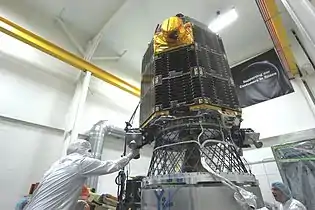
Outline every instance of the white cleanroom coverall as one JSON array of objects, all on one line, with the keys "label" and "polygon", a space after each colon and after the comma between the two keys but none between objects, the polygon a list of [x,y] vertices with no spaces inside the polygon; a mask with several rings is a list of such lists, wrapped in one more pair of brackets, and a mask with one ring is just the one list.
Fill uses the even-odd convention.
[{"label": "white cleanroom coverall", "polygon": [[129,163],[130,160],[138,154],[137,150],[134,150],[126,156],[116,161],[103,161],[96,159],[90,157],[91,145],[88,141],[83,140],[79,140],[70,144],[67,151],[67,155],[56,161],[44,175],[40,183],[34,193],[30,201],[27,205],[24,210],[73,210],[81,192],[83,186],[88,177],[104,175],[118,171]]},{"label": "white cleanroom coverall", "polygon": [[287,202],[281,203],[280,204],[280,210],[307,210],[305,206],[299,201],[293,198],[292,195],[291,191],[287,186],[280,182],[274,182],[276,183],[272,183],[272,188],[279,190],[284,196],[286,201]]},{"label": "white cleanroom coverall", "polygon": [[286,202],[286,203],[280,205],[280,210],[307,210],[305,206],[299,201],[293,198],[292,198],[287,201]]}]

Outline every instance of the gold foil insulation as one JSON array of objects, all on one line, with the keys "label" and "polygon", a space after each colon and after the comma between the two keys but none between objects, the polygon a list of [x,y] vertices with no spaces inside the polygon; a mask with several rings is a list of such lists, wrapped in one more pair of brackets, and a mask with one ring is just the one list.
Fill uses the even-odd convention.
[{"label": "gold foil insulation", "polygon": [[167,51],[180,47],[188,45],[193,43],[194,41],[192,29],[192,25],[190,22],[186,23],[184,23],[182,19],[178,17],[174,16],[167,19],[163,21],[163,22],[158,28],[155,33],[154,38],[154,53],[157,54],[162,52]]}]

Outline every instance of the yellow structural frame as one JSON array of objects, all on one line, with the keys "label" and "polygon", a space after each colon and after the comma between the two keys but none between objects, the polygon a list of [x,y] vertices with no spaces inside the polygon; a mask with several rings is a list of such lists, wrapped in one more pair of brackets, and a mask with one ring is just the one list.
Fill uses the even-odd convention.
[{"label": "yellow structural frame", "polygon": [[10,21],[5,18],[0,16],[0,31],[25,43],[35,48],[56,58],[70,65],[75,67],[80,70],[84,71],[88,71],[92,73],[92,75],[96,77],[129,93],[139,97],[140,95],[140,89],[137,87],[130,84],[118,77],[112,74],[107,72],[91,63],[87,62],[87,61],[60,47],[29,31],[18,25]]},{"label": "yellow structural frame", "polygon": [[298,68],[293,54],[291,49],[286,30],[282,22],[281,14],[278,9],[278,7],[275,0],[256,0],[258,6],[271,37],[280,59],[286,70],[290,72],[294,76],[299,74]]}]

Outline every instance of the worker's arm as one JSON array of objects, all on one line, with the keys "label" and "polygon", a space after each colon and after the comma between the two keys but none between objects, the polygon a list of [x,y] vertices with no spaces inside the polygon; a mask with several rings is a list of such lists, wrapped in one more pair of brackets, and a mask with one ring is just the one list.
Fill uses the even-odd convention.
[{"label": "worker's arm", "polygon": [[84,176],[96,176],[108,174],[118,171],[127,165],[131,159],[133,159],[138,153],[134,151],[134,152],[129,153],[128,155],[117,160],[111,161],[112,160],[107,161],[103,161],[96,159],[92,158],[88,158],[88,157],[83,160],[81,166],[81,174]]},{"label": "worker's arm", "polygon": [[298,205],[300,206],[296,205],[295,205],[292,207],[290,207],[290,210],[308,210],[303,206]]}]

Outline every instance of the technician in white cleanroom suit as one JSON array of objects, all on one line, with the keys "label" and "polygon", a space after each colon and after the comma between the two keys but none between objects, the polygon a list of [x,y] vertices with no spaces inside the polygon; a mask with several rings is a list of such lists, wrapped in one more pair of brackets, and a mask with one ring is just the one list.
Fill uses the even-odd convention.
[{"label": "technician in white cleanroom suit", "polygon": [[287,186],[280,182],[276,182],[272,184],[272,193],[276,201],[280,202],[280,210],[307,210],[305,206],[300,202],[292,197],[291,191]]},{"label": "technician in white cleanroom suit", "polygon": [[91,153],[91,144],[87,141],[83,140],[79,140],[70,144],[67,151],[67,155],[63,157],[53,164],[49,170],[45,173],[40,183],[34,193],[30,201],[24,209],[25,210],[73,210],[77,202],[84,183],[88,177],[104,175],[118,171],[129,163],[130,160],[139,154],[139,150],[134,150],[126,156],[114,161],[103,161],[89,157]]}]

